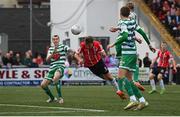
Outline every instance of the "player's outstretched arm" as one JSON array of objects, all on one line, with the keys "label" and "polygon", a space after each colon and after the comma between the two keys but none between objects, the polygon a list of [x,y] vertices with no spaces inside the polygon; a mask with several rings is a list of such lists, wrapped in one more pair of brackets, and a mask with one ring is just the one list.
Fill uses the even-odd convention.
[{"label": "player's outstretched arm", "polygon": [[150,67],[151,68],[155,67],[154,66],[154,63],[158,60],[159,56],[159,53],[156,57],[156,58],[153,59],[151,64]]},{"label": "player's outstretched arm", "polygon": [[107,49],[109,49],[113,47],[118,44],[120,44],[127,40],[128,38],[128,32],[124,32],[119,36],[118,36],[115,43],[111,44],[110,43],[107,47]]},{"label": "player's outstretched arm", "polygon": [[117,27],[112,27],[108,30],[111,32],[118,32],[116,31],[121,30]]},{"label": "player's outstretched arm", "polygon": [[136,31],[143,36],[143,38],[146,42],[148,45],[150,50],[155,53],[156,52],[155,48],[152,47],[150,43],[149,39],[145,33],[140,26],[137,26]]}]

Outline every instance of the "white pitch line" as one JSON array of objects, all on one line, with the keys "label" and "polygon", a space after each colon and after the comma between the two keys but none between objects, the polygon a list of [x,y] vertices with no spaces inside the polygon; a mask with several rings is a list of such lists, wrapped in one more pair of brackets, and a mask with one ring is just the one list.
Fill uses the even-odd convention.
[{"label": "white pitch line", "polygon": [[74,112],[78,112],[76,111],[43,111],[45,112],[41,111],[43,112],[0,112],[0,115],[9,114],[35,114],[33,113],[37,114],[36,113],[40,114],[49,113],[61,113]]},{"label": "white pitch line", "polygon": [[73,108],[59,107],[51,107],[41,106],[27,105],[23,105],[9,104],[0,104],[0,106],[10,106],[14,107],[12,106],[17,107],[21,107],[34,108],[44,108],[55,109],[59,109],[70,110],[79,111],[83,111],[96,112],[105,112],[105,110],[101,110],[91,109],[85,109],[77,108]]}]

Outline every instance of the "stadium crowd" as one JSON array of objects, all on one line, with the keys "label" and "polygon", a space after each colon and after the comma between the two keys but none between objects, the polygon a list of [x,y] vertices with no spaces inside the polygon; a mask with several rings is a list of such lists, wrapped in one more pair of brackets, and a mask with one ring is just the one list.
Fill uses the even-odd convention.
[{"label": "stadium crowd", "polygon": [[[24,54],[23,54],[19,52],[15,52],[11,50],[9,52],[5,53],[2,52],[2,50],[0,50],[0,68],[4,66],[5,67],[10,68],[14,66],[21,66],[33,68],[40,67],[44,65],[48,65],[49,64],[45,59],[46,56],[45,56],[41,54],[37,53],[34,56],[31,50],[26,51]],[[119,62],[114,53],[110,54],[109,54],[105,57],[103,59],[105,63],[108,67],[114,67],[118,66]],[[139,65],[139,67],[145,66],[143,67],[150,67],[151,61],[150,57],[149,59],[148,51],[142,61],[139,57],[138,59]],[[70,66],[73,67],[75,66],[75,61],[72,62]],[[68,64],[69,64],[70,63],[65,63]],[[70,65],[66,65],[68,66]]]},{"label": "stadium crowd", "polygon": [[167,29],[171,34],[177,41],[179,44],[180,42],[180,1],[178,0],[144,0],[148,5],[151,9],[152,11],[165,26]]},{"label": "stadium crowd", "polygon": [[36,56],[33,56],[32,51],[30,50],[26,51],[24,55],[24,56],[20,53],[19,52],[15,53],[11,50],[9,52],[5,53],[3,53],[0,49],[0,67],[4,67],[2,66],[9,68],[11,68],[13,66],[20,66],[20,65],[22,66],[23,65],[27,67],[39,67],[40,65],[47,64],[44,60],[45,59],[41,56],[42,55],[37,53]]}]

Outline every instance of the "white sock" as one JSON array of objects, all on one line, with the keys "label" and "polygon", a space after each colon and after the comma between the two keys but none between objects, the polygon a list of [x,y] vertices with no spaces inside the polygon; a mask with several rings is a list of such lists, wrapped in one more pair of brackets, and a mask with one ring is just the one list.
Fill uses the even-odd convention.
[{"label": "white sock", "polygon": [[113,86],[114,86],[117,91],[119,91],[119,86],[117,82],[116,81],[116,77],[115,79],[114,77],[112,81],[110,81]]},{"label": "white sock", "polygon": [[145,98],[144,97],[140,97],[142,98],[139,98],[139,102],[146,102]]},{"label": "white sock", "polygon": [[161,89],[165,89],[163,80],[161,78],[159,81]]},{"label": "white sock", "polygon": [[131,96],[130,97],[130,101],[136,102],[137,101],[135,96],[133,95]]},{"label": "white sock", "polygon": [[152,88],[152,90],[156,90],[155,82],[154,79],[151,79],[150,82],[150,84]]}]

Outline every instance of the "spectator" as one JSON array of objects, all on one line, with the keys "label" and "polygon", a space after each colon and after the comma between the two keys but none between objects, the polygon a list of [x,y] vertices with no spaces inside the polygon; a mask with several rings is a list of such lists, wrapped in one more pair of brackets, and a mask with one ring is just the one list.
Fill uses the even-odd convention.
[{"label": "spectator", "polygon": [[170,10],[170,15],[174,18],[175,17],[176,9],[174,4],[172,4]]},{"label": "spectator", "polygon": [[175,17],[174,18],[177,24],[180,24],[180,9],[177,9],[175,15]]},{"label": "spectator", "polygon": [[171,33],[175,38],[175,34],[177,29],[177,25],[175,19],[173,19],[170,24],[169,26],[171,31]]},{"label": "spectator", "polygon": [[26,67],[31,67],[32,61],[31,57],[29,52],[26,52],[25,55],[24,61],[24,65],[28,66]]},{"label": "spectator", "polygon": [[43,65],[43,59],[40,54],[38,54],[36,59],[36,63],[39,65]]},{"label": "spectator", "polygon": [[3,63],[6,67],[7,65],[7,68],[11,68],[13,64],[13,61],[11,56],[10,53],[6,53],[5,57],[3,57]]},{"label": "spectator", "polygon": [[167,0],[165,0],[163,4],[163,11],[166,12],[170,11],[170,6]]},{"label": "spectator", "polygon": [[118,66],[118,60],[116,58],[115,54],[113,52],[112,55],[110,57],[110,61],[111,67],[113,67]]},{"label": "spectator", "polygon": [[10,57],[12,60],[12,65],[16,64],[15,63],[15,61],[14,52],[11,50],[9,51]]},{"label": "spectator", "polygon": [[27,52],[28,52],[31,59],[33,58],[32,50],[28,50]]},{"label": "spectator", "polygon": [[172,18],[172,16],[171,18],[170,13],[169,10],[166,14],[165,19],[165,23],[168,28],[171,22]]},{"label": "spectator", "polygon": [[21,58],[19,53],[16,53],[16,56],[14,58],[14,65],[21,65],[22,63]]},{"label": "spectator", "polygon": [[142,67],[142,61],[139,57],[139,54],[137,55],[138,59],[138,63],[139,67]]},{"label": "spectator", "polygon": [[143,61],[144,67],[150,67],[151,63],[151,59],[149,57],[149,53],[147,51],[146,54],[144,58],[143,57]]},{"label": "spectator", "polygon": [[35,58],[33,58],[30,66],[32,68],[38,68],[39,66],[37,63],[37,59]]},{"label": "spectator", "polygon": [[158,17],[161,22],[162,20],[162,23],[165,23],[165,18],[166,18],[163,12],[161,10],[158,14]]}]

